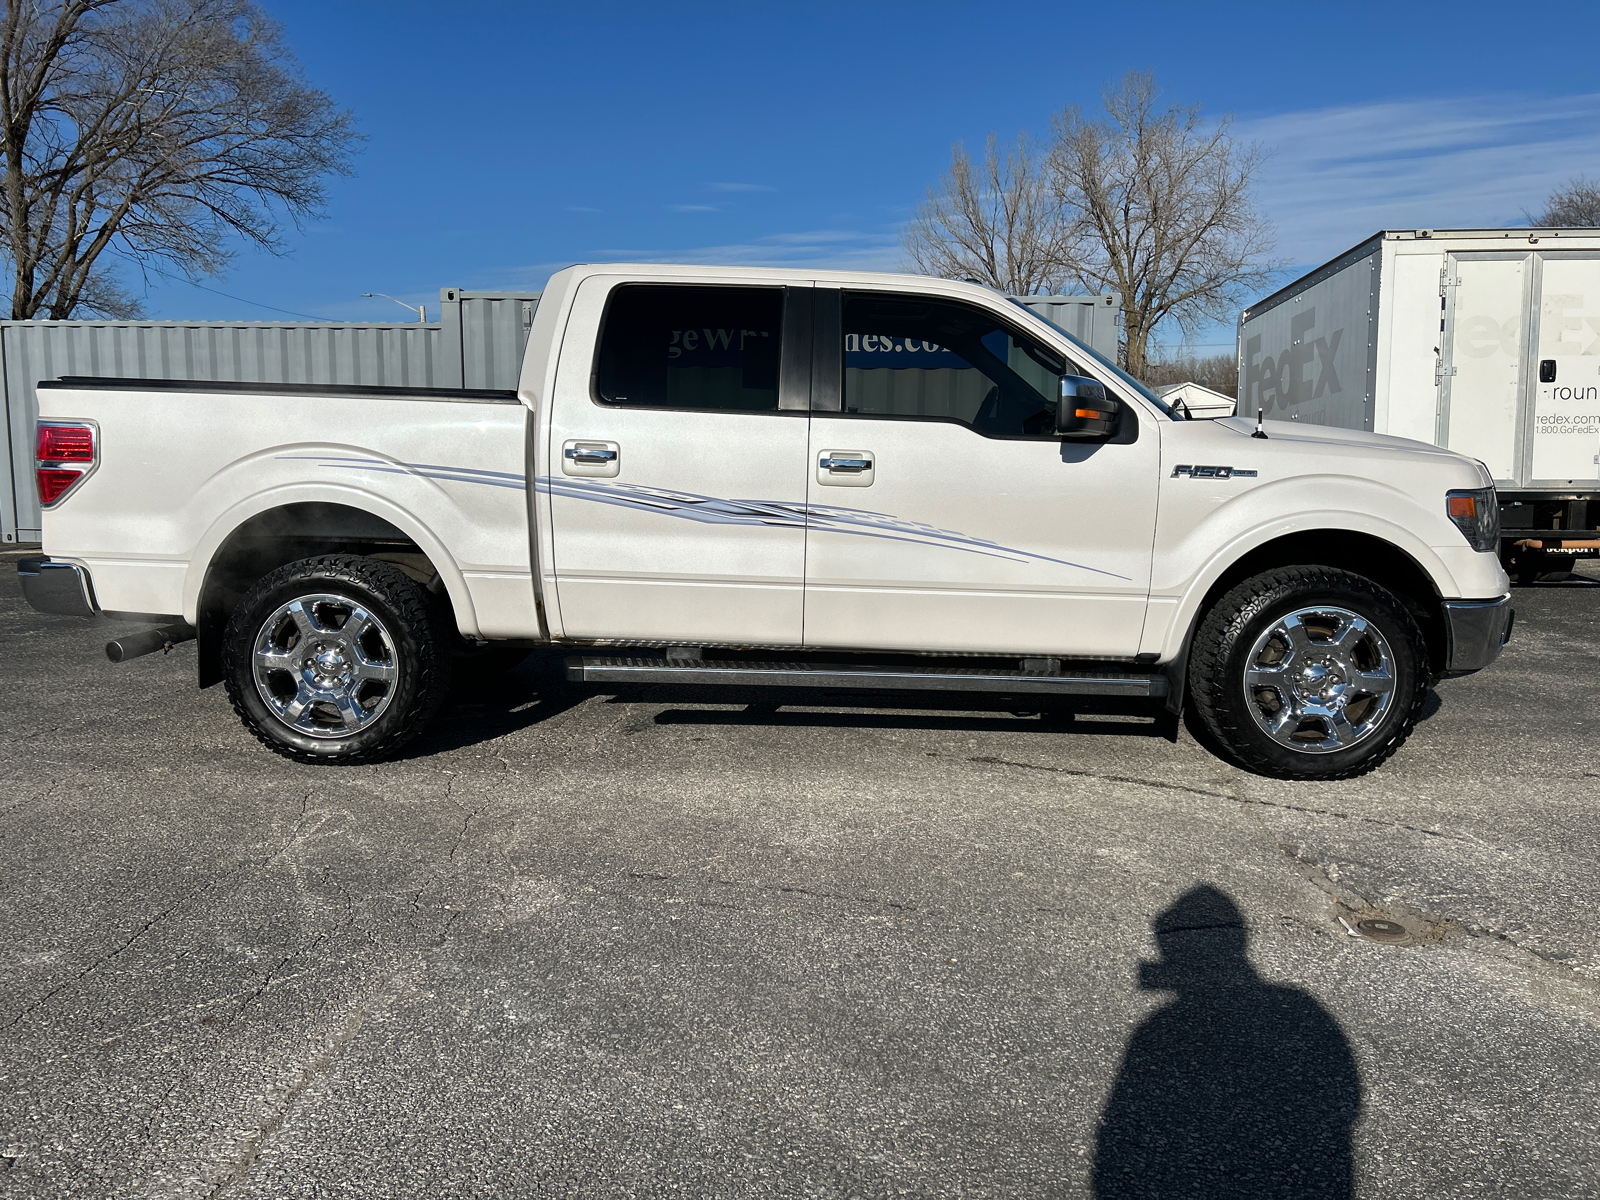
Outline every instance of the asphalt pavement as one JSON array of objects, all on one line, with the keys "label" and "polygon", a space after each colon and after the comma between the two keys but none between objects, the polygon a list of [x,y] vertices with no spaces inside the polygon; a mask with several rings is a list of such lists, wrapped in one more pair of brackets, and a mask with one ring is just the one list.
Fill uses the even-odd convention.
[{"label": "asphalt pavement", "polygon": [[194,688],[194,646],[113,666],[101,646],[126,626],[32,613],[0,561],[0,1196],[998,1196],[1595,1197],[1600,1191],[1600,822],[1589,755],[1597,730],[1600,573],[1517,589],[1515,638],[1492,669],[1444,684],[1408,745],[1376,774],[1338,784],[1286,784],[1241,773],[1139,708],[1025,712],[1019,702],[812,694],[643,688],[621,693],[564,683],[557,655],[538,655],[498,685],[457,696],[439,724],[402,761],[357,768],[307,768],[273,756],[240,727],[221,689]]}]

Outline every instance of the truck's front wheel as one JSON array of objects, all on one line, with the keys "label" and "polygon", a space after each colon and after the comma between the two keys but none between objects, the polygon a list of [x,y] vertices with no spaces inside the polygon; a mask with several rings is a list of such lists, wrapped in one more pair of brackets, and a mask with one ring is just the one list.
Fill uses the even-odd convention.
[{"label": "truck's front wheel", "polygon": [[439,707],[449,689],[450,651],[437,608],[422,587],[391,564],[355,555],[333,554],[291,563],[262,578],[235,610],[223,638],[223,666],[233,708],[257,737],[276,752],[306,762],[369,762],[391,755],[416,734]]},{"label": "truck's front wheel", "polygon": [[1425,643],[1413,617],[1394,595],[1366,578],[1326,566],[1279,568],[1244,581],[1220,598],[1200,623],[1191,652],[1189,678],[1195,712],[1206,731],[1242,766],[1261,773],[1289,779],[1334,779],[1363,774],[1389,757],[1409,736],[1425,698],[1428,667]]}]

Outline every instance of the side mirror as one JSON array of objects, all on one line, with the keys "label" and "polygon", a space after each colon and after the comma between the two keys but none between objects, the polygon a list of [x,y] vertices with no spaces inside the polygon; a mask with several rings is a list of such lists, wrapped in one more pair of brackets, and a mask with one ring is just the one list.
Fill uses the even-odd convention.
[{"label": "side mirror", "polygon": [[1068,375],[1061,378],[1060,398],[1056,411],[1056,434],[1064,438],[1083,440],[1104,439],[1115,435],[1120,424],[1122,405],[1116,398],[1108,397],[1102,384],[1094,379]]}]

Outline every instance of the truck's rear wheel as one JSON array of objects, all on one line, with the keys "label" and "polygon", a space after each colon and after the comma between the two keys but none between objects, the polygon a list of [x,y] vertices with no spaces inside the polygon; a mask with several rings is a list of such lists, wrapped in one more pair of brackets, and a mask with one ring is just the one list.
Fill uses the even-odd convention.
[{"label": "truck's rear wheel", "polygon": [[223,640],[223,667],[233,708],[255,735],[276,752],[306,762],[369,762],[391,755],[418,733],[443,700],[449,688],[450,647],[436,607],[422,587],[388,562],[337,553],[288,564],[265,577],[248,593],[231,618]]},{"label": "truck's rear wheel", "polygon": [[1415,621],[1398,598],[1368,579],[1326,566],[1279,568],[1244,581],[1225,594],[1203,618],[1191,652],[1189,679],[1194,709],[1204,728],[1239,765],[1264,774],[1293,779],[1336,779],[1366,773],[1390,756],[1409,737],[1426,696],[1427,648]]}]

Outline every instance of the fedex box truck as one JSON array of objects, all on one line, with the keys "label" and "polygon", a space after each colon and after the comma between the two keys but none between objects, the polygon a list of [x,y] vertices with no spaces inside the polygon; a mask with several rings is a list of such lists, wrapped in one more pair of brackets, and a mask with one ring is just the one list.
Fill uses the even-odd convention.
[{"label": "fedex box truck", "polygon": [[1600,229],[1385,230],[1242,312],[1239,333],[1239,415],[1365,430],[1433,443],[1480,459],[1500,489],[1502,556],[1511,572],[1523,581],[1574,557],[1600,554],[1600,288]]}]

